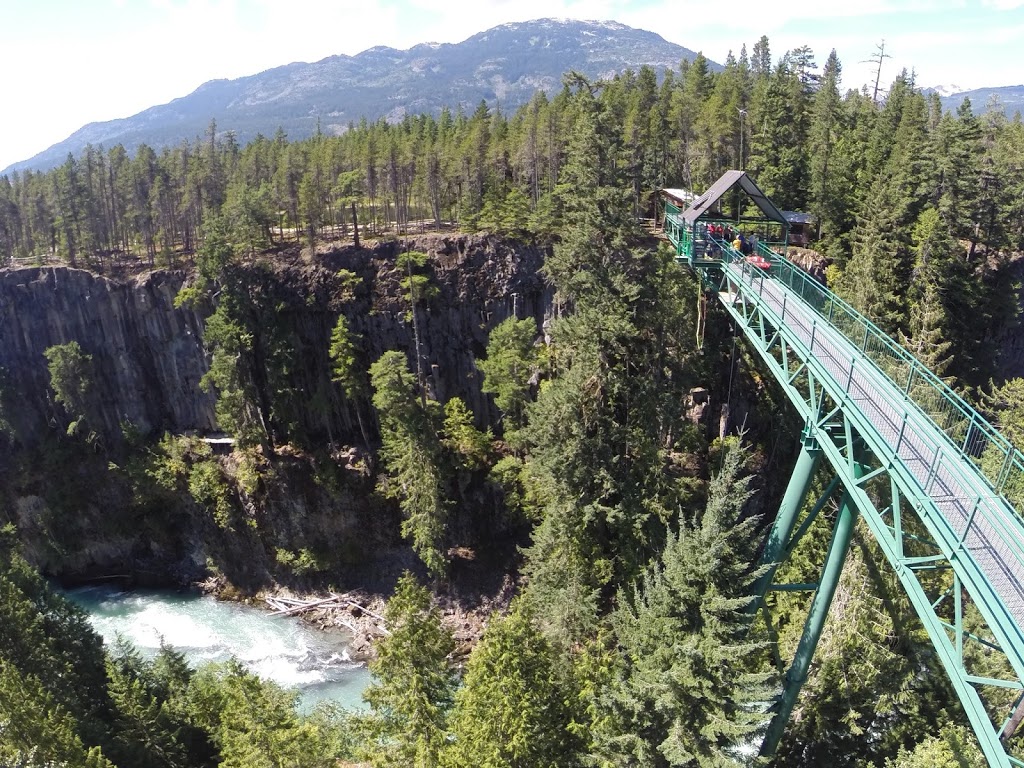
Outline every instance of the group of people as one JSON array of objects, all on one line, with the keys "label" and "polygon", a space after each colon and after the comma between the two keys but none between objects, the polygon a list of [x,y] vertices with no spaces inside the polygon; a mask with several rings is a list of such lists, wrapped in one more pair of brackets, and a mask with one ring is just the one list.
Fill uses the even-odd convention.
[{"label": "group of people", "polygon": [[726,224],[712,222],[708,224],[699,224],[700,234],[715,240],[730,243],[734,249],[746,256],[751,254],[756,248],[756,239],[753,235],[748,239],[741,231]]}]

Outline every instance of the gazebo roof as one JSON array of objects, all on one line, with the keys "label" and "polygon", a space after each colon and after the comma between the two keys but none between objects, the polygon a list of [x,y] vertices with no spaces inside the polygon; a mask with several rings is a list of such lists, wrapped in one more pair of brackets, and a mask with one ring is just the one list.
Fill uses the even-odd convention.
[{"label": "gazebo roof", "polygon": [[788,222],[783,214],[768,198],[745,172],[737,170],[730,170],[725,173],[681,215],[682,219],[691,225],[705,214],[716,202],[738,184],[767,219],[784,225]]}]

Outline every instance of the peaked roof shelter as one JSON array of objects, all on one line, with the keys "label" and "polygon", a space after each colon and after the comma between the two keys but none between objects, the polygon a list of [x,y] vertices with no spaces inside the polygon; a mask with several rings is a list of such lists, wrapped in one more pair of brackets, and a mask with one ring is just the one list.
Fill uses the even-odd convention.
[{"label": "peaked roof shelter", "polygon": [[697,199],[682,213],[682,217],[688,224],[692,224],[706,213],[727,193],[738,185],[765,216],[769,220],[777,222],[786,227],[787,221],[783,214],[760,189],[756,184],[744,171],[736,170],[729,170],[722,175],[706,192]]}]

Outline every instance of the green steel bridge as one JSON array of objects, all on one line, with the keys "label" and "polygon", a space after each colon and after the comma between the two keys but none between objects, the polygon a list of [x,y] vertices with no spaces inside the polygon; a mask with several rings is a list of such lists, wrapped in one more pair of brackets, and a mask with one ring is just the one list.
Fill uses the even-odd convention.
[{"label": "green steel bridge", "polygon": [[[670,201],[665,204],[664,229],[680,260],[688,264],[717,298],[763,364],[785,392],[804,425],[799,455],[761,559],[771,569],[758,588],[759,609],[769,589],[813,591],[803,634],[786,676],[760,753],[774,755],[806,675],[843,567],[857,518],[862,517],[919,616],[991,767],[1024,766],[1024,760],[1013,756],[1010,743],[1024,715],[1024,523],[1017,509],[1024,508],[1024,457],[987,420],[902,347],[826,287],[785,258],[786,218],[742,171],[730,171],[686,209]],[[774,576],[834,494],[841,494],[828,553],[816,584],[776,584]],[[776,243],[760,241],[740,250],[721,235],[728,229],[758,227]],[[978,654],[1004,656],[1002,677],[988,676],[976,670]],[[818,467],[828,469],[833,479],[822,496],[812,503],[807,494]],[[722,215],[721,208],[733,200],[735,210],[756,211],[755,218]]]}]

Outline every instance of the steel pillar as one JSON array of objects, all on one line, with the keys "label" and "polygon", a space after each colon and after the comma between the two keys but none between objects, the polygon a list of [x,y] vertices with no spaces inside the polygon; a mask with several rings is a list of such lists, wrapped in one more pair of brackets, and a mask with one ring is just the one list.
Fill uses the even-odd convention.
[{"label": "steel pillar", "polygon": [[763,550],[760,560],[761,566],[768,566],[768,571],[756,582],[755,589],[756,599],[751,603],[750,612],[756,612],[769,588],[780,563],[784,558],[784,551],[792,536],[799,514],[805,503],[812,479],[819,464],[821,451],[816,439],[812,433],[812,428],[809,424],[804,430],[801,437],[801,449],[776,518]]},{"label": "steel pillar", "polygon": [[842,570],[849,548],[858,512],[848,495],[845,492],[834,528],[829,550],[793,662],[785,677],[783,694],[777,706],[760,751],[761,756],[771,757],[775,754],[800,691],[807,677],[809,666],[821,634]]}]

